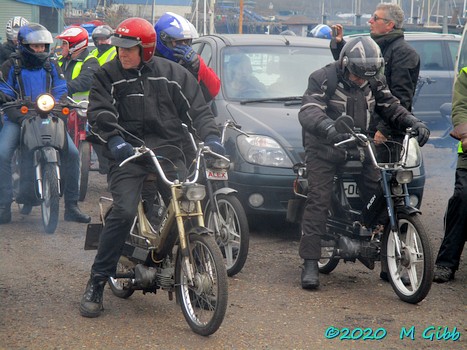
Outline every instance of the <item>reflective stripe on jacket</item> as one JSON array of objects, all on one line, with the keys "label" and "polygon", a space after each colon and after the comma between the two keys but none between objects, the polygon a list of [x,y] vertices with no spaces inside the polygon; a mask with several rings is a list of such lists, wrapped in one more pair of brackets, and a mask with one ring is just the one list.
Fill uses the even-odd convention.
[{"label": "reflective stripe on jacket", "polygon": [[115,47],[112,47],[106,51],[101,55],[99,57],[99,53],[97,48],[92,51],[91,54],[92,55],[97,58],[98,61],[100,66],[110,61],[115,58],[116,54],[117,54],[116,49]]}]

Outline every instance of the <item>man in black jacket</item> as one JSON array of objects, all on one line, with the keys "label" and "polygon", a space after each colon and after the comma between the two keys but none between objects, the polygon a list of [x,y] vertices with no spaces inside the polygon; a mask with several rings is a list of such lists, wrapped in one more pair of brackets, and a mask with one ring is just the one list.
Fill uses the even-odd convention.
[{"label": "man in black jacket", "polygon": [[[375,112],[393,129],[402,130],[411,127],[418,132],[418,140],[421,145],[425,144],[429,136],[429,131],[424,124],[417,119],[400,104],[387,87],[382,70],[384,63],[379,47],[370,37],[365,36],[352,39],[343,47],[338,61],[312,73],[309,78],[308,87],[302,99],[302,106],[299,112],[299,120],[303,129],[303,139],[306,155],[308,182],[308,192],[302,222],[302,236],[299,249],[300,257],[304,259],[304,269],[301,277],[302,289],[316,289],[319,285],[318,264],[321,254],[321,237],[326,233],[326,221],[331,200],[333,178],[339,164],[339,157],[329,153],[335,149],[334,144],[349,138],[349,135],[338,133],[333,122],[344,113],[354,119],[355,126],[361,129],[363,133],[368,133]],[[370,198],[380,192],[379,171],[369,164],[370,160],[364,160],[365,170],[356,179],[363,202],[368,203]],[[336,89],[330,97],[326,92],[329,81],[327,74],[333,68],[338,79]],[[369,229],[379,224],[385,224],[384,207],[375,211],[381,214],[371,222],[365,223]],[[345,162],[345,156],[340,161]]]},{"label": "man in black jacket", "polygon": [[[182,152],[184,137],[182,122],[187,123],[202,141],[214,151],[218,153],[225,153],[220,141],[220,135],[210,108],[205,101],[198,82],[190,72],[177,63],[163,58],[153,56],[156,43],[156,35],[153,26],[147,21],[141,18],[130,18],[123,21],[116,29],[111,44],[117,47],[117,58],[107,63],[96,73],[89,97],[88,117],[94,134],[105,144],[103,153],[110,158],[108,179],[110,192],[113,198],[113,206],[101,235],[98,250],[91,271],[91,276],[80,304],[81,315],[85,317],[98,317],[101,312],[104,285],[109,276],[113,276],[127,235],[134,220],[144,181],[151,171],[144,162],[129,162],[120,168],[119,163],[133,154],[133,146],[139,146],[138,142],[116,130],[99,130],[97,122],[100,115],[110,114],[118,118],[118,123],[129,132],[144,140],[148,147],[155,149],[167,177],[172,180],[178,177],[183,178],[186,171]],[[157,185],[165,201],[170,195],[170,189],[162,181]]]},{"label": "man in black jacket", "polygon": [[[420,69],[420,57],[413,47],[404,39],[403,25],[404,19],[404,13],[398,4],[391,3],[382,3],[377,6],[373,16],[369,19],[370,29],[370,36],[379,46],[382,52],[384,58],[385,64],[384,74],[386,78],[387,84],[391,92],[409,112],[412,110],[412,103],[416,88]],[[331,50],[335,60],[339,58],[340,51],[345,44],[343,37],[343,28],[341,24],[337,24],[332,27],[337,30],[337,35],[331,41]],[[375,141],[380,142],[386,141],[387,137],[391,136],[391,129],[384,123],[379,123],[376,128]]]}]

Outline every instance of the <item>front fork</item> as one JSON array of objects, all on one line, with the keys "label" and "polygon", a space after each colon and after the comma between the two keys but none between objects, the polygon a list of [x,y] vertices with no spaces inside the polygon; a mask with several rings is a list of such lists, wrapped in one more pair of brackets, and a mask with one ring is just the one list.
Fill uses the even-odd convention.
[{"label": "front fork", "polygon": [[[388,173],[382,170],[382,182],[384,194],[386,200],[387,210],[389,218],[391,232],[394,236],[395,244],[395,251],[396,259],[401,259],[401,248],[400,241],[398,233],[399,233],[398,221],[396,215],[393,198],[392,199],[388,178]],[[406,207],[410,207],[410,201],[408,193],[408,188],[407,184],[402,184],[404,196],[404,204]]]},{"label": "front fork", "polygon": [[[193,287],[194,283],[194,279],[195,275],[192,263],[194,259],[192,255],[191,249],[189,249],[189,238],[187,235],[184,224],[183,218],[187,216],[187,214],[181,212],[178,200],[177,192],[175,186],[171,187],[172,194],[172,198],[175,215],[179,237],[179,243],[181,252],[182,264],[186,272],[186,275],[188,279],[188,284]],[[196,216],[198,223],[198,227],[204,227],[204,220],[203,216],[201,202],[196,200],[195,204],[196,208],[194,213],[188,214],[191,216]]]},{"label": "front fork", "polygon": [[44,163],[53,163],[57,177],[57,187],[59,191],[59,196],[63,195],[62,194],[61,181],[59,161],[59,154],[57,150],[51,147],[45,147],[45,148],[37,150],[34,153],[35,182],[35,185],[37,196],[40,200],[44,200],[43,185],[43,180],[42,175],[43,171],[42,168]]}]

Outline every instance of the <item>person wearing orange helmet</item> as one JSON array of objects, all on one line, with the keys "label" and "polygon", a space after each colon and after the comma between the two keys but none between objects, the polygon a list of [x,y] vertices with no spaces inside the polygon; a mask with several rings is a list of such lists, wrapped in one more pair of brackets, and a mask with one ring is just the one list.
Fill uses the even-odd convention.
[{"label": "person wearing orange helmet", "polygon": [[[152,149],[157,149],[157,155],[167,177],[172,180],[178,176],[183,177],[186,172],[185,160],[182,151],[185,137],[182,123],[189,125],[196,135],[201,140],[215,152],[224,154],[225,150],[220,142],[220,133],[217,127],[211,110],[204,98],[199,84],[194,75],[177,63],[161,57],[154,56],[156,41],[156,33],[152,25],[146,20],[134,17],[125,20],[118,25],[111,39],[111,44],[117,47],[117,57],[101,67],[95,75],[89,97],[88,116],[92,134],[104,144],[104,154],[109,160],[110,164],[108,176],[109,188],[113,199],[112,210],[106,219],[106,223],[101,233],[98,250],[91,269],[91,275],[80,303],[80,314],[85,317],[99,317],[103,308],[103,289],[108,278],[115,275],[117,264],[127,236],[135,217],[144,181],[151,172],[145,163],[129,162],[120,168],[119,164],[134,153],[133,146],[140,146],[138,142],[117,130],[100,130],[97,120],[106,115],[118,119],[118,124],[137,137],[145,140],[145,144]],[[170,190],[165,183],[159,182],[158,187],[165,202],[170,198]]]},{"label": "person wearing orange helmet", "polygon": [[79,101],[87,98],[94,74],[100,66],[97,58],[90,54],[88,47],[89,34],[83,27],[77,26],[70,26],[55,38],[62,40],[62,55],[58,57],[58,62],[61,67],[67,82],[68,94],[74,99]]}]

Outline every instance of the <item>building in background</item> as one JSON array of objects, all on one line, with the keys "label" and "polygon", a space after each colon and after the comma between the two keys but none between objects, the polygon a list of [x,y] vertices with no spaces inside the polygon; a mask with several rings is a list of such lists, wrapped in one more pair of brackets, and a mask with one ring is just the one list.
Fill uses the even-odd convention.
[{"label": "building in background", "polygon": [[44,26],[53,34],[57,34],[63,30],[63,18],[64,0],[1,0],[0,23],[0,39],[2,43],[6,40],[5,31],[7,21],[12,17],[17,16],[21,16],[25,18],[30,22],[39,23]]}]

